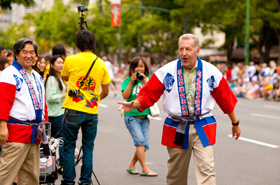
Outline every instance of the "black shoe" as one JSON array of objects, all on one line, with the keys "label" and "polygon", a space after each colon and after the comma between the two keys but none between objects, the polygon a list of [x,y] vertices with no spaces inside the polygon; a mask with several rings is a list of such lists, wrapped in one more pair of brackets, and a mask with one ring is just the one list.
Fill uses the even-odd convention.
[{"label": "black shoe", "polygon": [[61,185],[75,185],[75,182],[67,182],[63,180],[61,181]]},{"label": "black shoe", "polygon": [[17,185],[16,181],[15,183],[14,181],[12,185]]},{"label": "black shoe", "polygon": [[57,171],[61,176],[63,173],[63,167],[59,167],[57,170]]},{"label": "black shoe", "polygon": [[92,185],[92,181],[90,180],[89,182],[81,183],[78,184],[80,185]]}]

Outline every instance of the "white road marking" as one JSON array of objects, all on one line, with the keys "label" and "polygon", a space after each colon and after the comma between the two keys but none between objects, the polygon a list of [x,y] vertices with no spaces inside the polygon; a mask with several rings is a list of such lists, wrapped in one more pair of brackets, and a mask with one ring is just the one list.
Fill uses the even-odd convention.
[{"label": "white road marking", "polygon": [[157,121],[162,121],[163,119],[159,117],[153,117],[149,115],[148,114],[148,118],[150,119],[159,120]]},{"label": "white road marking", "polygon": [[99,102],[99,107],[106,108],[108,107],[108,105],[100,103]]},{"label": "white road marking", "polygon": [[280,106],[268,105],[265,105],[263,106],[267,108],[280,109]]},{"label": "white road marking", "polygon": [[267,118],[276,119],[280,120],[280,117],[279,116],[275,116],[262,114],[255,113],[251,113],[252,116],[260,117]]},{"label": "white road marking", "polygon": [[[263,142],[250,139],[242,137],[239,137],[238,141],[239,140],[240,140],[256,144],[272,148],[278,148],[280,147],[276,145],[270,144]],[[232,138],[232,135],[229,135],[227,136]]]}]

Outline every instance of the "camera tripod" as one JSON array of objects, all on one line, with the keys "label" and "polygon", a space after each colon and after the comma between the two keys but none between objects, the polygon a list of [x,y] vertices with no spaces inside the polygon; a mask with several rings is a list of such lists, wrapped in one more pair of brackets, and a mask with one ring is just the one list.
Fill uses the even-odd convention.
[{"label": "camera tripod", "polygon": [[[82,158],[81,151],[82,153],[82,145],[79,150],[78,157],[77,156],[77,161],[75,163],[75,167],[77,165]],[[92,169],[92,174],[93,174],[95,178],[97,183],[99,184],[97,185],[101,185],[100,184],[98,180],[97,177]]]}]

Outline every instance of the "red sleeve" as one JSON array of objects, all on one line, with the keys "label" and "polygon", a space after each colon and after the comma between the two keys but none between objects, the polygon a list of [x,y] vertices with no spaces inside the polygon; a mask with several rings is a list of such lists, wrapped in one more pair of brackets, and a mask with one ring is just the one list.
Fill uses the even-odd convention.
[{"label": "red sleeve", "polygon": [[216,102],[225,114],[231,113],[234,109],[237,102],[237,98],[236,97],[230,88],[227,82],[223,76],[220,82],[218,87],[213,89],[213,90],[211,93],[214,98],[216,101]]},{"label": "red sleeve", "polygon": [[8,83],[2,82],[0,84],[0,103],[0,119],[8,121],[9,119],[9,114],[14,102],[16,90],[16,86]]},{"label": "red sleeve", "polygon": [[44,108],[45,112],[45,113],[44,117],[46,123],[47,122],[49,121],[48,114],[47,106],[46,99],[46,93],[44,97],[45,101],[45,110]]},{"label": "red sleeve", "polygon": [[150,107],[156,102],[157,102],[163,93],[165,89],[164,85],[161,83],[155,74],[153,74],[147,83],[143,86],[138,95],[136,99],[140,102],[141,106],[141,107],[137,109],[141,112]]}]

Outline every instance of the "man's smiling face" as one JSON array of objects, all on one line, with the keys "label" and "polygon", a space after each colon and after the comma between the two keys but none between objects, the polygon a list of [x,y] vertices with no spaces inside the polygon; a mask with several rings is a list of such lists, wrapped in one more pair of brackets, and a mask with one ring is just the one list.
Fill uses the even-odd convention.
[{"label": "man's smiling face", "polygon": [[20,51],[18,55],[16,55],[17,61],[23,68],[29,70],[33,64],[34,60],[36,56],[36,53],[33,45],[31,44],[25,44],[25,47],[21,50]]}]

